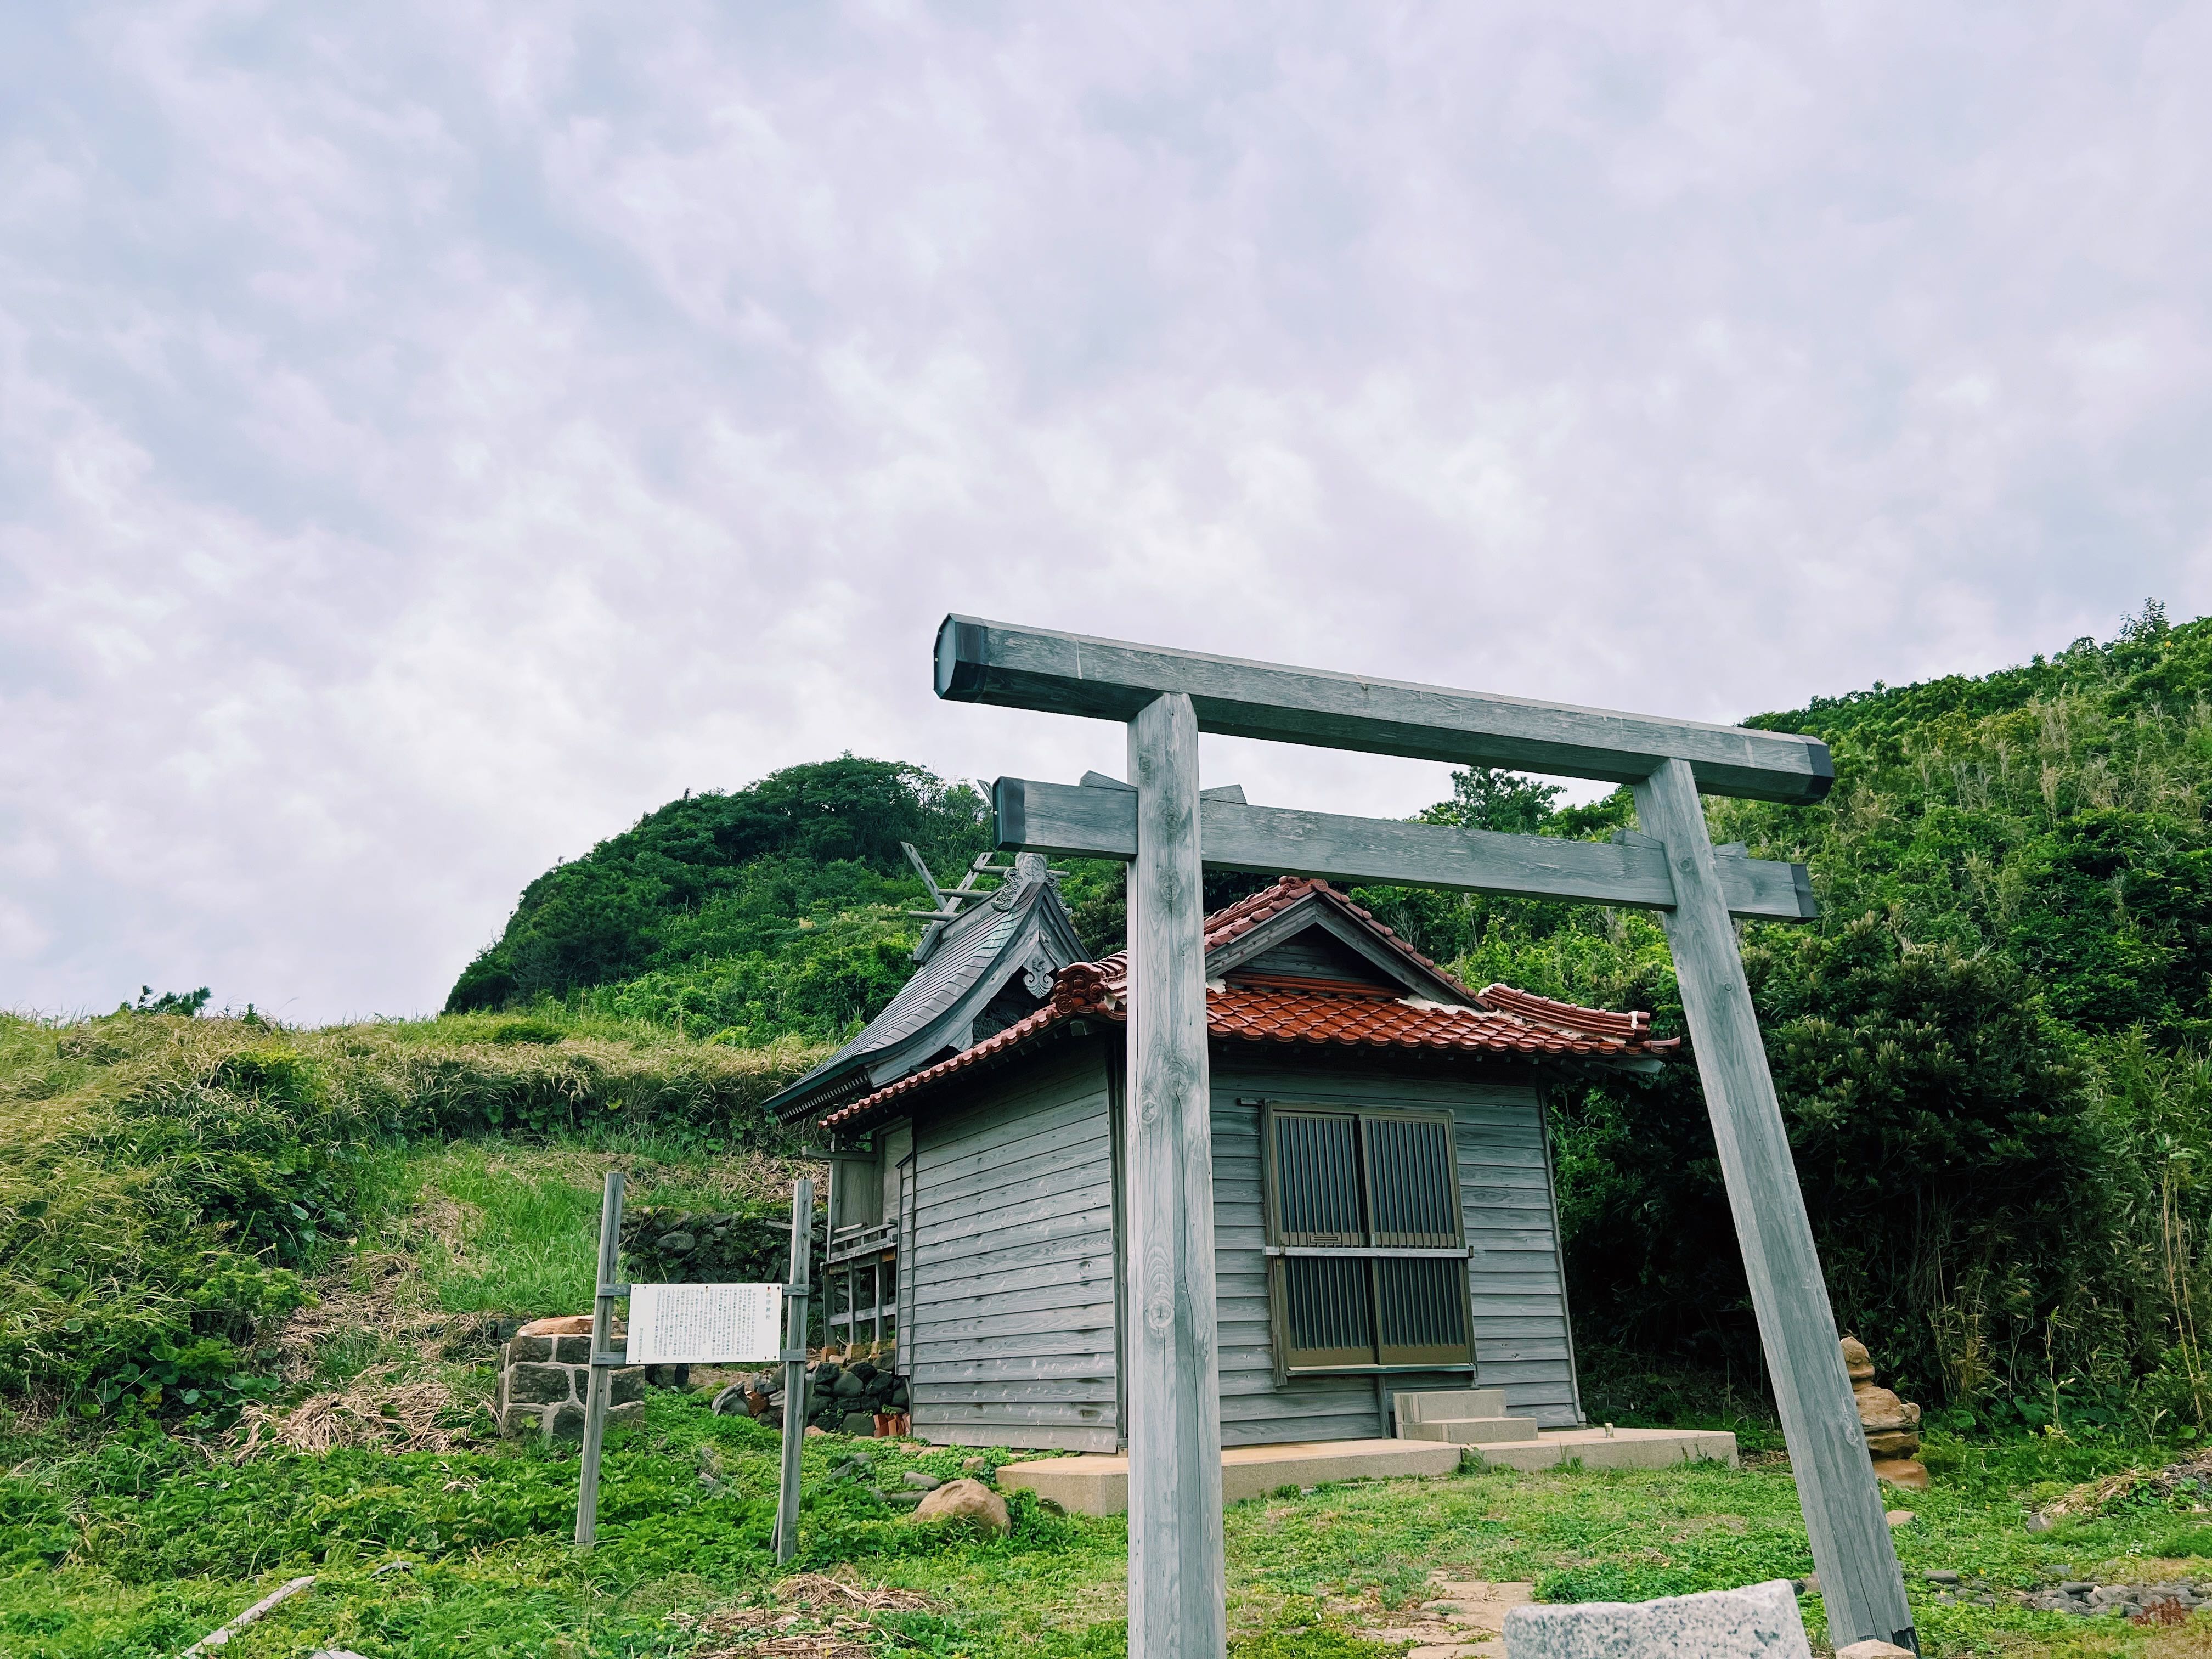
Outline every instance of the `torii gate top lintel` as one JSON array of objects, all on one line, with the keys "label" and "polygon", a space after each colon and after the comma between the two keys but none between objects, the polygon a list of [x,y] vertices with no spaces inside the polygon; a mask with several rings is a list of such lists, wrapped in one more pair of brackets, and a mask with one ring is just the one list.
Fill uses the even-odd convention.
[{"label": "torii gate top lintel", "polygon": [[1158,647],[948,615],[935,641],[935,690],[940,698],[1127,722],[1162,694],[1188,695],[1201,732],[1624,783],[1640,782],[1670,758],[1689,762],[1700,793],[1785,802],[1813,802],[1825,797],[1835,776],[1826,744],[1811,737],[1715,724],[1681,721]]}]

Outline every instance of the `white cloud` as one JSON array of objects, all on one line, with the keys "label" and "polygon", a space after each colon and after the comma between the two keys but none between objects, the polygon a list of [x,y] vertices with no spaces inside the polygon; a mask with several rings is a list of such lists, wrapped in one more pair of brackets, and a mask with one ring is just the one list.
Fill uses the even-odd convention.
[{"label": "white cloud", "polygon": [[[933,702],[929,636],[945,611],[1721,720],[1868,683],[1995,665],[2113,625],[2147,593],[2212,609],[2212,23],[2201,9],[2036,7],[1968,17],[1917,8],[1129,9],[1077,15],[858,5],[782,13],[472,5],[307,14],[237,3],[20,10],[0,30],[0,682],[14,763],[0,775],[0,1005],[106,1006],[148,980],[309,1017],[430,1008],[529,877],[672,795],[849,748],[969,775],[1119,766],[1113,729]],[[1267,800],[1397,812],[1441,793],[1443,769],[1210,740],[1206,761]]]}]

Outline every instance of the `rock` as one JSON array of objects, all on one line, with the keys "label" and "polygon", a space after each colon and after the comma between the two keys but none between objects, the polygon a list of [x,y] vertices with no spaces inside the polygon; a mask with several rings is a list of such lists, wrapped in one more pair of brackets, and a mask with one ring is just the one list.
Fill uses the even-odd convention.
[{"label": "rock", "polygon": [[570,1401],[572,1372],[567,1367],[551,1364],[524,1363],[509,1368],[505,1380],[506,1399],[511,1404],[548,1405]]},{"label": "rock", "polygon": [[826,1437],[828,1431],[817,1425],[810,1425],[805,1431],[805,1435],[809,1437]]},{"label": "rock", "polygon": [[878,1375],[877,1368],[870,1362],[863,1360],[850,1367],[850,1373],[864,1385],[872,1382]]},{"label": "rock", "polygon": [[1011,1518],[1003,1498],[975,1480],[963,1478],[939,1485],[924,1494],[915,1511],[916,1522],[958,1523],[1004,1534],[1011,1531]]},{"label": "rock", "polygon": [[1877,1479],[1899,1487],[1913,1490],[1926,1490],[1929,1484],[1929,1472],[1923,1465],[1914,1460],[1899,1457],[1887,1458],[1877,1456],[1873,1465]]},{"label": "rock", "polygon": [[855,1412],[844,1414],[838,1426],[838,1431],[849,1436],[871,1437],[874,1434],[875,1420],[873,1414],[866,1412]]},{"label": "rock", "polygon": [[902,1484],[908,1488],[926,1492],[936,1490],[946,1483],[936,1478],[919,1471],[909,1471],[902,1476]]},{"label": "rock", "polygon": [[2035,1513],[2028,1517],[2026,1523],[2026,1530],[2032,1534],[2039,1534],[2049,1531],[2053,1524],[2047,1516]]},{"label": "rock", "polygon": [[1516,1607],[1503,1622],[1507,1659],[1602,1659],[1662,1653],[1697,1654],[1706,1659],[1810,1659],[1810,1649],[1789,1581],[1776,1580],[1741,1589],[1703,1593],[1636,1603],[1596,1602]]},{"label": "rock", "polygon": [[1837,1650],[1836,1659],[1917,1659],[1911,1650],[1880,1639],[1870,1639],[1850,1644]]},{"label": "rock", "polygon": [[532,1321],[520,1327],[517,1334],[527,1336],[590,1335],[592,1325],[592,1315],[586,1314],[542,1318]]},{"label": "rock", "polygon": [[560,1363],[570,1364],[588,1364],[591,1358],[591,1336],[587,1334],[561,1336],[554,1340],[554,1358]]},{"label": "rock", "polygon": [[507,1340],[503,1358],[506,1364],[550,1361],[554,1357],[554,1341],[552,1338],[517,1335]]},{"label": "rock", "polygon": [[[1875,1385],[1874,1364],[1864,1345],[1848,1334],[1840,1340],[1840,1346],[1853,1388],[1854,1403],[1873,1458],[1878,1461],[1911,1461],[1919,1449],[1920,1406],[1900,1399],[1893,1391]],[[1925,1486],[1926,1471],[1916,1464],[1917,1482],[1910,1472],[1897,1484]]]},{"label": "rock", "polygon": [[987,1460],[979,1456],[971,1456],[963,1460],[961,1468],[963,1474],[976,1477],[985,1477],[989,1472],[989,1467]]},{"label": "rock", "polygon": [[585,1424],[585,1409],[580,1405],[570,1404],[561,1407],[546,1423],[545,1432],[552,1438],[566,1440],[581,1440]]},{"label": "rock", "polygon": [[1861,1383],[1872,1382],[1875,1373],[1869,1352],[1862,1342],[1854,1337],[1847,1334],[1841,1339],[1840,1346],[1850,1379],[1855,1388]]},{"label": "rock", "polygon": [[1928,1582],[1937,1584],[1955,1585],[1960,1582],[1961,1574],[1954,1570],[1929,1570],[1923,1575]]},{"label": "rock", "polygon": [[1893,1529],[1910,1524],[1917,1518],[1913,1511],[1903,1509],[1893,1509],[1886,1512],[1885,1518],[1889,1527]]},{"label": "rock", "polygon": [[752,1409],[750,1393],[743,1382],[731,1384],[716,1394],[710,1405],[710,1411],[716,1415],[732,1414],[746,1415],[757,1414]]},{"label": "rock", "polygon": [[855,1399],[866,1392],[866,1382],[853,1371],[844,1371],[837,1376],[829,1392],[836,1398],[848,1400]]},{"label": "rock", "polygon": [[645,1384],[643,1367],[626,1367],[614,1369],[609,1398],[611,1406],[617,1407],[642,1400]]},{"label": "rock", "polygon": [[1870,1434],[1901,1430],[1917,1422],[1917,1413],[1908,1415],[1904,1403],[1893,1391],[1869,1384],[1854,1389],[1854,1399],[1863,1428]]},{"label": "rock", "polygon": [[668,1255],[684,1255],[696,1249],[696,1238],[693,1234],[686,1231],[677,1231],[664,1235],[658,1243],[659,1249]]}]

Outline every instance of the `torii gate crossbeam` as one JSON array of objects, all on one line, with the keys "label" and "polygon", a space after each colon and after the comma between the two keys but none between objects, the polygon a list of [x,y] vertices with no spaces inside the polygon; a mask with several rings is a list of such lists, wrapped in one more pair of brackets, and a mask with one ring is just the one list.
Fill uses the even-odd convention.
[{"label": "torii gate crossbeam", "polygon": [[[1819,800],[1834,777],[1825,745],[1807,737],[1663,720],[1214,657],[951,616],[935,643],[939,696],[1127,722],[1130,788],[1071,788],[1003,779],[994,792],[1001,848],[1131,859],[1128,1158],[1130,1650],[1133,1659],[1222,1659],[1225,1634],[1201,875],[1205,864],[1595,902],[1656,910],[1667,933],[1834,1642],[1917,1644],[1735,937],[1732,915],[1802,920],[1814,914],[1802,866],[1754,860],[1710,842],[1699,792],[1783,801]],[[1643,831],[1610,847],[1260,808],[1200,797],[1197,738],[1200,731],[1630,783]]]}]

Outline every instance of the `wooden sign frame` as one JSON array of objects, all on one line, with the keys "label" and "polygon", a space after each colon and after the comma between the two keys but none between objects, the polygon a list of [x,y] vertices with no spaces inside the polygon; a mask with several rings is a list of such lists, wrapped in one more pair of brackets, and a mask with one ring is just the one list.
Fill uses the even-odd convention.
[{"label": "wooden sign frame", "polygon": [[[586,1552],[595,1546],[598,1492],[613,1370],[629,1364],[627,1342],[620,1351],[611,1346],[616,1301],[630,1297],[638,1286],[617,1281],[626,1177],[620,1170],[609,1170],[605,1178],[583,1437],[574,1544]],[[782,1285],[784,1339],[776,1359],[784,1368],[784,1409],[778,1505],[773,1540],[780,1563],[789,1563],[797,1552],[800,1458],[805,1431],[805,1348],[811,1290],[811,1224],[814,1188],[811,1177],[800,1177],[794,1185],[787,1282]]]},{"label": "wooden sign frame", "polygon": [[[933,659],[939,697],[1127,722],[1129,782],[1067,787],[1002,779],[994,792],[1000,848],[1130,861],[1128,1080],[1129,1648],[1133,1659],[1222,1659],[1226,1639],[1201,876],[1206,866],[1596,902],[1656,910],[1667,933],[1835,1645],[1876,1638],[1917,1651],[1917,1643],[1735,939],[1734,917],[1802,921],[1815,915],[1804,866],[1759,860],[1711,842],[1699,793],[1804,803],[1825,797],[1835,775],[1826,745],[1809,737],[1642,716],[1212,656],[951,616],[939,626]],[[1642,829],[1612,846],[1251,807],[1235,792],[1201,791],[1197,752],[1200,732],[1628,783]]]}]

